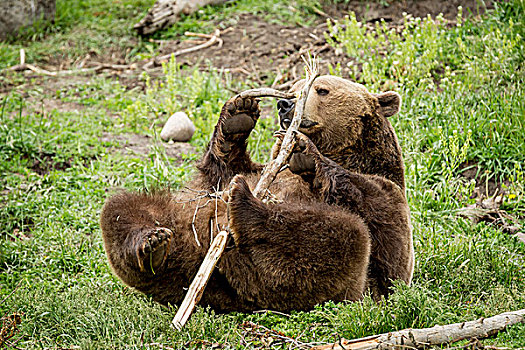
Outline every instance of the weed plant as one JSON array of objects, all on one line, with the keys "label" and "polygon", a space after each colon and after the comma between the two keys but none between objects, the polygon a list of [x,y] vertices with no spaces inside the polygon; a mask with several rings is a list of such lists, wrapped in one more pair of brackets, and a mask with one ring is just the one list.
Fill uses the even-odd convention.
[{"label": "weed plant", "polygon": [[[406,17],[403,29],[393,32],[383,23],[368,31],[352,17],[331,26],[332,44],[355,59],[362,68],[349,77],[364,83],[374,91],[395,89],[404,97],[402,112],[391,118],[405,153],[407,190],[414,229],[416,257],[415,279],[410,287],[397,283],[390,298],[377,303],[367,297],[359,303],[323,303],[310,312],[293,312],[287,316],[269,311],[255,314],[218,314],[200,307],[180,334],[169,327],[176,308],[163,308],[147,297],[124,286],[111,272],[103,248],[98,219],[104,199],[118,188],[141,190],[167,186],[176,189],[192,176],[193,165],[205,148],[223,103],[245,85],[210,67],[207,71],[180,68],[173,60],[164,67],[164,77],[156,81],[146,76],[146,91],[129,90],[117,81],[103,76],[67,82],[67,86],[54,88],[50,79],[47,88],[28,85],[20,91],[0,96],[0,317],[20,313],[19,331],[11,341],[19,348],[71,348],[94,349],[121,348],[203,348],[218,343],[230,348],[283,348],[275,338],[272,342],[242,333],[242,322],[251,321],[305,342],[336,341],[341,337],[352,338],[411,327],[420,328],[484,317],[525,307],[525,244],[497,226],[484,223],[476,225],[456,215],[458,209],[473,203],[473,182],[461,175],[466,163],[478,166],[478,183],[490,178],[505,185],[504,208],[524,225],[525,195],[524,70],[523,59],[523,1],[499,3],[481,18],[459,18],[454,27],[440,19]],[[116,151],[124,146],[115,140],[105,141],[104,135],[147,135],[154,141],[160,130],[159,122],[177,110],[185,110],[199,129],[191,142],[194,149],[177,159],[169,158],[160,143],[147,155],[134,155]],[[84,30],[87,22],[107,29],[106,18],[93,19],[96,8],[112,11],[113,6],[94,0],[81,2],[88,14],[76,25],[67,19],[57,33],[43,32],[52,48],[67,33]],[[277,128],[274,114],[262,117],[249,140],[254,158],[262,162],[268,159],[272,130]],[[515,348],[525,347],[525,325],[516,325],[483,343]],[[223,16],[208,8],[203,13],[184,17],[176,28],[191,28],[203,16]],[[70,109],[43,109],[42,101],[54,99]],[[238,13],[231,3],[226,5],[230,14]],[[145,3],[132,11],[143,11],[151,2]],[[5,48],[0,47],[0,57],[8,57]],[[273,6],[269,0],[259,6]]]}]

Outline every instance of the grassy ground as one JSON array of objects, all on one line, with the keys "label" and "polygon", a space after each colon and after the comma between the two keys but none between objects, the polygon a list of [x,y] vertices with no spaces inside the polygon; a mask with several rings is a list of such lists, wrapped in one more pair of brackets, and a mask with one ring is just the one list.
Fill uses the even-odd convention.
[{"label": "grassy ground", "polygon": [[[241,325],[249,321],[281,332],[304,342],[334,341],[340,337],[353,338],[410,327],[425,327],[488,316],[525,307],[525,244],[499,227],[483,223],[476,225],[456,215],[459,209],[473,203],[473,183],[461,173],[462,163],[477,164],[479,182],[489,178],[505,183],[504,209],[525,225],[525,125],[523,0],[499,4],[481,19],[462,19],[454,26],[437,21],[406,19],[405,32],[395,33],[378,26],[372,35],[350,17],[337,32],[333,26],[334,45],[357,60],[355,75],[350,77],[366,84],[372,90],[395,89],[404,97],[402,112],[392,120],[403,148],[407,167],[408,195],[413,219],[417,265],[413,286],[397,285],[391,299],[377,304],[367,298],[363,302],[319,305],[315,310],[284,315],[273,313],[217,315],[200,307],[181,334],[169,328],[175,310],[161,307],[146,297],[123,286],[111,273],[104,252],[97,220],[104,198],[116,188],[142,189],[157,186],[178,187],[193,174],[193,164],[205,146],[223,103],[244,84],[212,69],[208,72],[180,68],[174,63],[165,67],[165,76],[159,81],[148,80],[145,92],[126,88],[117,80],[103,76],[73,79],[61,84],[50,78],[32,84],[19,75],[2,76],[3,83],[25,83],[0,97],[0,316],[21,314],[20,331],[11,340],[19,348],[125,348],[198,347],[216,344],[233,347],[281,347],[277,338],[259,337]],[[128,28],[137,14],[145,11],[152,1],[130,0],[115,2],[89,0],[68,8],[59,0],[58,29],[38,29],[17,42],[0,43],[0,61],[7,66],[16,64],[18,48],[27,48],[29,62],[52,56],[71,55],[71,60],[90,51],[118,47],[127,51],[130,59],[153,54],[156,47],[133,37]],[[149,155],[136,156],[116,151],[120,146],[116,141],[100,141],[104,134],[125,135],[133,134],[148,135],[155,139],[160,129],[156,122],[171,112],[182,109],[188,111],[198,130],[191,143],[195,150],[175,160],[166,156],[163,147],[155,147]],[[176,27],[158,36],[165,39],[199,23],[248,10],[253,3],[246,0],[225,6],[223,14],[209,8],[202,13],[184,18]],[[272,117],[261,120],[250,140],[254,157],[260,161],[267,159],[274,127]],[[483,343],[514,348],[525,347],[525,325],[517,325]],[[298,20],[301,16],[274,0],[257,1],[257,9],[275,18]],[[43,108],[45,100],[57,101],[57,108]],[[299,11],[309,11],[309,2],[298,3]]]}]

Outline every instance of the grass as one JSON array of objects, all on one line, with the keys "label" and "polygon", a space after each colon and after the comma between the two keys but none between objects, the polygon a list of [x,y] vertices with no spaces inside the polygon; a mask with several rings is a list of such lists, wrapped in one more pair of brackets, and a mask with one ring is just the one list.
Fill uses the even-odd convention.
[{"label": "grass", "polygon": [[[353,338],[410,327],[423,327],[474,319],[525,307],[525,244],[496,226],[482,223],[477,225],[455,215],[458,209],[472,203],[472,183],[461,175],[461,165],[467,161],[477,163],[481,177],[505,182],[504,208],[525,225],[525,138],[523,12],[523,0],[499,4],[481,19],[462,19],[459,26],[448,26],[440,20],[407,18],[405,33],[391,33],[380,24],[372,35],[350,17],[334,36],[333,45],[338,45],[362,67],[351,77],[366,84],[373,92],[393,87],[404,97],[402,112],[392,120],[405,153],[407,185],[415,236],[416,266],[413,286],[396,285],[392,298],[376,304],[369,298],[357,303],[326,303],[309,312],[218,315],[199,307],[182,333],[176,333],[168,327],[175,310],[161,307],[146,297],[122,285],[112,274],[106,260],[97,219],[105,196],[120,187],[137,190],[159,186],[179,187],[193,175],[193,164],[203,151],[222,105],[233,93],[251,83],[237,81],[210,68],[208,72],[167,64],[161,80],[148,79],[145,92],[127,88],[117,80],[103,76],[68,81],[60,85],[50,78],[39,84],[27,84],[0,97],[0,301],[0,316],[21,313],[20,332],[11,339],[20,348],[153,348],[161,346],[201,348],[217,343],[236,348],[265,346],[281,348],[276,339],[272,345],[248,333],[241,339],[242,323],[251,321],[307,342]],[[7,65],[15,64],[17,48],[26,47],[32,61],[64,54],[59,43],[76,38],[83,44],[66,54],[74,58],[92,48],[129,47],[136,40],[124,26],[112,26],[113,22],[130,24],[152,1],[128,1],[111,2],[89,0],[67,8],[59,1],[59,29],[40,29],[16,41],[0,44],[0,56]],[[162,147],[155,147],[149,155],[136,156],[114,151],[122,146],[116,141],[99,141],[105,133],[120,135],[148,135],[155,139],[160,130],[157,121],[178,110],[187,111],[199,130],[191,141],[194,150],[176,160],[167,157]],[[170,37],[201,22],[240,14],[253,4],[257,11],[275,11],[283,21],[294,18],[278,1],[241,1],[183,18],[176,27],[158,36]],[[250,140],[250,148],[258,161],[267,159],[275,125],[272,117],[261,120]],[[483,343],[516,348],[525,346],[525,325],[516,325]],[[130,54],[130,60],[156,49],[144,41]],[[380,46],[399,53],[396,59],[376,51]],[[56,100],[60,108],[43,108],[42,100]]]}]

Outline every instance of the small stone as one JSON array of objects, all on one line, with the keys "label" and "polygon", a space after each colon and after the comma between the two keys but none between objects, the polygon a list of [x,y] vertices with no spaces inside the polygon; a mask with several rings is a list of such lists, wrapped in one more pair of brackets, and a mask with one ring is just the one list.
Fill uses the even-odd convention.
[{"label": "small stone", "polygon": [[194,125],[185,112],[176,112],[168,119],[162,130],[160,134],[161,139],[165,141],[174,140],[172,141],[184,142],[189,141],[193,135],[195,131],[195,127]]}]

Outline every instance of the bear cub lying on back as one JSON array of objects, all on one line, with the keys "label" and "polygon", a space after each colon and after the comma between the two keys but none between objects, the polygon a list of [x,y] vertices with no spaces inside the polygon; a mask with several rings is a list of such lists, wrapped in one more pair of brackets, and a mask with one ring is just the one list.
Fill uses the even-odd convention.
[{"label": "bear cub lying on back", "polygon": [[[388,118],[399,111],[400,96],[393,92],[373,94],[361,85],[333,76],[322,76],[315,80],[306,103],[297,144],[289,160],[289,168],[279,173],[269,189],[274,199],[271,203],[264,203],[252,195],[251,191],[260,177],[262,166],[250,160],[246,141],[259,116],[258,101],[252,98],[232,98],[224,106],[206,152],[198,165],[199,174],[189,187],[202,192],[154,193],[150,194],[125,192],[114,195],[107,200],[101,214],[101,226],[108,259],[115,273],[126,284],[152,296],[157,301],[164,304],[180,304],[218,229],[230,226],[233,241],[221,257],[200,302],[218,311],[288,310],[307,310],[324,301],[359,300],[368,288],[376,299],[388,294],[393,280],[411,281],[414,263],[414,257],[408,207],[405,195],[404,170],[400,146]],[[278,103],[281,126],[286,128],[293,116],[295,102],[281,99]],[[229,188],[218,201],[198,194]],[[299,92],[305,84],[304,80],[293,85],[291,92]],[[277,155],[281,140],[278,136],[273,153]]]}]

